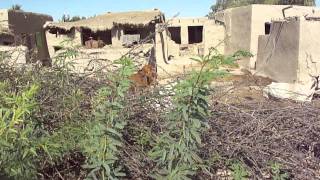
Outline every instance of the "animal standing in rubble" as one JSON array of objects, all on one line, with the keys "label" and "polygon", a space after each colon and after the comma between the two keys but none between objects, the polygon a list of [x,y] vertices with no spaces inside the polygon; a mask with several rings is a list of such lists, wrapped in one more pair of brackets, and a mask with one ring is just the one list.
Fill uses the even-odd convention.
[{"label": "animal standing in rubble", "polygon": [[148,64],[146,65],[136,73],[130,76],[129,78],[132,82],[132,85],[130,89],[131,92],[137,92],[137,91],[146,89],[151,86],[156,84],[157,74],[155,67],[150,64]]}]

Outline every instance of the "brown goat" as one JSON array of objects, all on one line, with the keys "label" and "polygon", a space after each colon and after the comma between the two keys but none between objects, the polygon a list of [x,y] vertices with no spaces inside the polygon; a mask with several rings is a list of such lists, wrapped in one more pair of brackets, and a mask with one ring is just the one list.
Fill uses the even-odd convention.
[{"label": "brown goat", "polygon": [[156,83],[157,75],[155,68],[151,65],[149,64],[144,66],[143,67],[143,68],[136,73],[130,76],[129,78],[132,82],[133,83],[130,89],[131,91],[135,92],[138,90],[143,90]]}]

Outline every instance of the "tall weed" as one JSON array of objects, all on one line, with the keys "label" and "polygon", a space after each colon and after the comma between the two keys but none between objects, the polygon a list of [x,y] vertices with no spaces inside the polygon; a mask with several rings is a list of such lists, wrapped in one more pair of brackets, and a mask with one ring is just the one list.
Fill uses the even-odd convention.
[{"label": "tall weed", "polygon": [[125,95],[130,86],[129,76],[134,72],[134,66],[131,59],[126,58],[122,58],[114,63],[120,67],[114,73],[108,77],[112,83],[99,90],[94,102],[94,119],[89,123],[85,130],[87,139],[86,137],[81,143],[83,152],[88,158],[85,167],[91,170],[87,178],[94,179],[116,179],[126,175],[121,171],[123,167],[119,165],[118,161],[119,149],[122,145],[122,131],[126,124],[126,112],[125,114],[126,99]]},{"label": "tall weed", "polygon": [[37,85],[31,85],[27,88],[17,93],[9,92],[8,86],[5,82],[1,82],[0,85],[0,156],[0,170],[4,172],[8,176],[17,178],[30,177],[28,178],[35,176],[36,172],[35,159],[37,156],[37,150],[41,147],[36,140],[36,130],[35,132],[31,114],[36,108],[35,96],[39,88]]},{"label": "tall weed", "polygon": [[166,131],[161,134],[156,140],[156,144],[150,152],[149,155],[157,164],[156,169],[152,176],[157,179],[189,179],[201,168],[205,168],[202,158],[198,154],[200,150],[199,149],[202,143],[201,138],[202,133],[208,129],[207,118],[209,114],[209,106],[208,102],[209,90],[209,85],[210,81],[217,77],[224,76],[226,72],[218,69],[223,65],[228,65],[233,66],[236,59],[245,54],[240,52],[232,56],[226,57],[213,50],[212,49],[208,55],[192,59],[200,64],[200,70],[193,70],[191,74],[177,84],[174,88],[174,108],[168,115],[167,120]]},{"label": "tall weed", "polygon": [[[68,69],[68,65],[61,66],[52,70],[44,68],[40,68],[35,65],[28,65],[20,69],[16,69],[8,65],[4,59],[9,57],[0,56],[0,66],[1,74],[6,76],[0,77],[0,174],[17,179],[35,179],[38,171],[44,163],[53,163],[65,153],[75,147],[75,136],[71,139],[66,139],[67,135],[67,122],[61,129],[54,131],[45,127],[45,123],[50,120],[56,118],[52,115],[61,114],[65,117],[73,118],[76,113],[67,109],[78,109],[81,98],[81,92],[77,89],[72,89],[67,84],[71,81]],[[69,57],[68,52],[63,58]],[[64,111],[58,111],[59,108]],[[61,76],[54,76],[57,74]]]}]

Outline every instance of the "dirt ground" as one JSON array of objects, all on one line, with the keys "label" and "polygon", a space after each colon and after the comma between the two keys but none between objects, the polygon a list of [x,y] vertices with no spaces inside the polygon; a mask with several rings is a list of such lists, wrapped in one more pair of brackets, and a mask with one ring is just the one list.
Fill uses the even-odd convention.
[{"label": "dirt ground", "polygon": [[186,57],[181,57],[168,61],[168,65],[164,62],[163,61],[157,62],[157,70],[159,78],[160,84],[162,84],[166,82],[166,79],[169,79],[175,77],[180,76],[195,68],[199,67],[199,65],[194,61],[190,59],[192,57],[190,56],[184,56]]},{"label": "dirt ground", "polygon": [[[239,104],[252,101],[261,102],[274,101],[278,102],[278,105],[282,107],[292,103],[301,104],[311,104],[316,107],[320,107],[320,98],[315,96],[313,101],[311,103],[307,102],[304,103],[300,102],[295,102],[290,100],[282,99],[269,99],[263,96],[263,90],[267,85],[271,84],[272,80],[268,78],[253,75],[248,72],[243,72],[243,75],[232,75],[222,78],[216,80],[214,81],[220,82],[226,84],[224,88],[217,88],[215,93],[214,98],[225,103],[232,104]],[[226,90],[227,87],[227,92]]]}]

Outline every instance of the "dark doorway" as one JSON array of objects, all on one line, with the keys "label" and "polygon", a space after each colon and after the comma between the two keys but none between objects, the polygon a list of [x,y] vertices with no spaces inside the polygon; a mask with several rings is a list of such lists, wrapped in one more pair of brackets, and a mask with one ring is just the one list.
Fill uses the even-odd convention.
[{"label": "dark doorway", "polygon": [[1,36],[0,34],[0,45],[2,45],[9,46],[14,44],[14,37],[11,35],[2,34]]},{"label": "dark doorway", "polygon": [[271,24],[272,23],[266,22],[265,25],[265,35],[270,34]]},{"label": "dark doorway", "polygon": [[189,26],[188,29],[188,34],[189,44],[200,43],[203,41],[203,26]]},{"label": "dark doorway", "polygon": [[140,39],[142,39],[149,38],[152,33],[155,33],[155,25],[148,25],[150,26],[141,27],[129,26],[125,26],[121,27],[123,30],[123,34],[126,35],[140,35]]},{"label": "dark doorway", "polygon": [[133,35],[140,34],[138,29],[125,29],[124,32],[125,35]]},{"label": "dark doorway", "polygon": [[168,27],[168,30],[170,34],[171,38],[175,43],[180,44],[181,44],[181,27]]},{"label": "dark doorway", "polygon": [[140,42],[143,29],[141,28],[130,28],[128,27],[124,29],[124,34],[122,38],[122,44],[126,47],[131,47],[131,46],[139,43]]},{"label": "dark doorway", "polygon": [[111,45],[112,43],[112,41],[111,30],[100,31],[94,32],[89,29],[82,29],[82,34],[81,32],[82,40],[82,45],[85,45],[85,42],[91,39],[90,38],[90,37],[94,40],[101,40],[107,45]]}]

